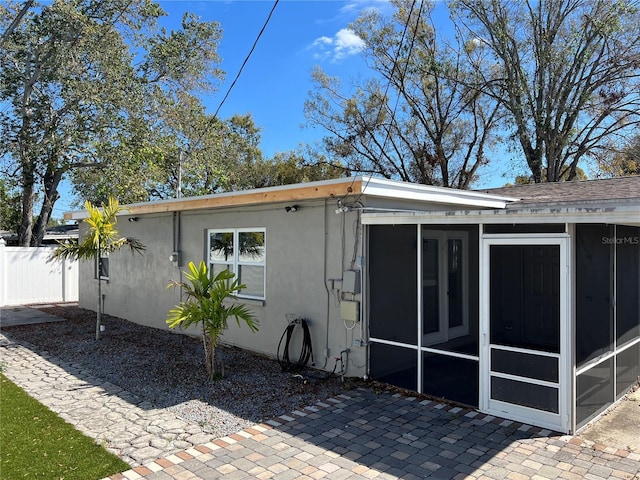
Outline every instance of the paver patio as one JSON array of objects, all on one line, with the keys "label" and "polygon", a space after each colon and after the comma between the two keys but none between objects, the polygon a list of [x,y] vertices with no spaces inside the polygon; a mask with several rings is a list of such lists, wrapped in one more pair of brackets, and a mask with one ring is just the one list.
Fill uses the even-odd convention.
[{"label": "paver patio", "polygon": [[[601,480],[607,478],[640,479],[640,452],[630,452],[487,415],[454,405],[368,389],[356,389],[220,439],[207,439],[201,436],[198,428],[174,417],[167,410],[151,408],[114,386],[76,365],[71,365],[12,341],[0,334],[0,352],[5,374],[33,396],[101,442],[114,438],[127,446],[119,453],[133,466],[131,470],[112,476],[112,480],[133,479],[236,479],[240,478],[313,479],[379,478],[504,479],[549,478]],[[186,443],[169,443],[167,434]]]}]

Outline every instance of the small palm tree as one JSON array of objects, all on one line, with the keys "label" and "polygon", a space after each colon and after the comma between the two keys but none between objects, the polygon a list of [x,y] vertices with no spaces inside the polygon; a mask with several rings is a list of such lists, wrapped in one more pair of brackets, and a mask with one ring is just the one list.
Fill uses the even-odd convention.
[{"label": "small palm tree", "polygon": [[89,226],[89,231],[81,243],[74,239],[66,242],[59,242],[60,246],[53,252],[52,257],[59,259],[90,259],[98,263],[98,299],[96,325],[96,340],[100,339],[100,333],[102,306],[102,267],[101,263],[103,255],[112,253],[128,245],[132,253],[142,253],[146,247],[136,239],[128,237],[118,237],[118,232],[115,227],[118,213],[122,210],[117,200],[111,197],[106,205],[103,204],[101,208],[96,207],[88,201],[84,204],[89,216],[83,221]]},{"label": "small palm tree", "polygon": [[[212,278],[204,261],[197,266],[192,262],[188,263],[189,272],[184,272],[188,282],[172,282],[168,287],[182,287],[186,299],[169,312],[166,321],[170,328],[195,326],[200,325],[202,329],[202,336],[207,373],[210,380],[216,378],[216,349],[219,338],[227,328],[229,318],[234,317],[239,327],[241,319],[253,333],[258,330],[258,321],[244,304],[225,303],[226,300],[237,300],[236,294],[247,286],[239,283],[233,272],[224,269]],[[224,367],[223,362],[220,376],[224,376]]]}]

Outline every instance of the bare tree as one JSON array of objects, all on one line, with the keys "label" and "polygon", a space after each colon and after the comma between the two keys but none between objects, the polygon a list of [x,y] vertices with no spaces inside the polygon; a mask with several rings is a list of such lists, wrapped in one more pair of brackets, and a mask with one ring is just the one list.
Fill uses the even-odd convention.
[{"label": "bare tree", "polygon": [[399,178],[405,181],[467,189],[477,177],[479,168],[488,162],[487,150],[491,148],[500,118],[499,103],[490,97],[481,95],[470,77],[474,73],[467,67],[463,44],[446,42],[437,36],[428,6],[419,1],[393,0],[397,11],[390,20],[373,11],[365,12],[351,27],[366,45],[363,53],[369,64],[373,78],[358,86],[353,95],[343,94],[341,82],[318,69],[313,74],[317,87],[305,104],[305,114],[310,123],[324,127],[331,134],[322,140],[329,156],[340,159],[347,170],[381,175],[387,178]]},{"label": "bare tree", "polygon": [[570,180],[576,177],[580,161],[596,155],[598,151],[620,142],[640,121],[640,15],[636,2],[621,0],[555,0],[533,1],[483,0],[458,0],[451,4],[458,25],[475,47],[470,53],[471,63],[482,80],[478,88],[503,103],[509,114],[513,137],[521,148],[535,182]]}]

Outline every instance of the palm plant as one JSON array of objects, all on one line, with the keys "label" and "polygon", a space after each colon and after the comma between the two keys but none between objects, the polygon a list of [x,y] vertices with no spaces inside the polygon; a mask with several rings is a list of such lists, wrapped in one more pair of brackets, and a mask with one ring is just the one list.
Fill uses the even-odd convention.
[{"label": "palm plant", "polygon": [[52,257],[58,259],[90,259],[98,263],[98,292],[96,326],[96,340],[100,339],[100,333],[102,306],[102,257],[128,245],[132,253],[142,253],[146,247],[136,239],[129,237],[118,237],[118,232],[116,228],[117,216],[122,209],[115,198],[110,197],[107,204],[103,204],[101,208],[96,207],[88,201],[84,204],[89,216],[84,221],[89,227],[88,233],[80,243],[74,239],[64,242],[59,242],[59,247],[53,252]]},{"label": "palm plant", "polygon": [[[186,299],[174,308],[170,310],[166,321],[170,328],[195,326],[200,325],[202,329],[202,337],[208,378],[211,380],[218,376],[216,370],[216,349],[219,338],[228,327],[228,319],[234,317],[239,327],[242,320],[252,332],[258,331],[258,321],[244,304],[231,303],[227,300],[237,300],[236,294],[246,287],[238,281],[233,272],[224,269],[212,278],[204,261],[197,266],[192,262],[188,263],[189,272],[185,272],[187,282],[172,282],[168,287],[182,287]],[[224,365],[221,360],[222,366],[220,376],[224,376]]]}]

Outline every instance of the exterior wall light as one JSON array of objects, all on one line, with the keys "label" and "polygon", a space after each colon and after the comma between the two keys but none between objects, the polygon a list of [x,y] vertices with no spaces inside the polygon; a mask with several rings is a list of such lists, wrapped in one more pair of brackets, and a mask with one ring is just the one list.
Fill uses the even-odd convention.
[{"label": "exterior wall light", "polygon": [[285,210],[287,213],[294,212],[298,211],[299,207],[298,205],[290,205],[292,206],[287,206],[286,205]]}]

